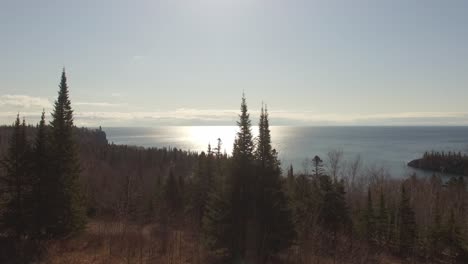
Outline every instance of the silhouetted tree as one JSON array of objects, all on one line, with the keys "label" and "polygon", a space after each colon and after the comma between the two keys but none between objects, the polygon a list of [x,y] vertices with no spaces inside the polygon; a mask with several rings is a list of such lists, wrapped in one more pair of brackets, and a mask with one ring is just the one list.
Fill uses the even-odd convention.
[{"label": "silhouetted tree", "polygon": [[245,259],[246,248],[248,229],[248,225],[252,219],[254,195],[256,181],[254,177],[254,144],[251,129],[251,123],[245,97],[243,94],[241,106],[241,112],[238,123],[239,129],[236,135],[233,148],[230,182],[232,212],[234,229],[232,241],[232,257],[236,259]]},{"label": "silhouetted tree", "polygon": [[404,184],[402,184],[401,189],[401,196],[399,210],[399,244],[400,254],[403,256],[407,256],[412,255],[415,247],[416,237],[416,224],[415,219],[414,212],[410,205],[410,200],[409,196],[406,191]]},{"label": "silhouetted tree", "polygon": [[317,179],[324,174],[323,163],[322,159],[318,156],[316,155],[312,160],[312,166],[313,164],[312,172],[313,176]]},{"label": "silhouetted tree", "polygon": [[257,146],[255,153],[257,164],[257,184],[255,193],[257,194],[256,204],[257,228],[257,246],[256,251],[257,259],[256,263],[264,263],[268,257],[289,246],[295,236],[291,212],[289,208],[287,198],[283,190],[280,165],[276,152],[271,145],[271,139],[267,109],[262,107],[261,112],[259,126],[259,134]]},{"label": "silhouetted tree", "polygon": [[4,209],[2,221],[8,232],[14,236],[19,241],[25,234],[26,236],[31,223],[30,217],[32,208],[30,199],[31,187],[29,156],[29,148],[25,132],[26,126],[24,121],[21,125],[19,116],[18,114],[16,120],[13,126],[13,133],[10,138],[8,151],[4,159],[1,164],[6,174],[1,179],[5,189],[3,194],[6,201],[6,205]]},{"label": "silhouetted tree", "polygon": [[375,233],[376,230],[375,215],[373,208],[372,195],[370,187],[368,187],[367,196],[367,204],[366,209],[364,215],[365,231],[365,235],[367,239],[371,244],[374,243]]},{"label": "silhouetted tree", "polygon": [[388,222],[388,214],[385,202],[385,198],[383,192],[381,192],[380,195],[379,207],[376,219],[376,234],[377,242],[382,246],[385,244],[388,238],[389,223]]},{"label": "silhouetted tree", "polygon": [[170,170],[169,175],[166,179],[165,187],[164,192],[165,202],[167,213],[171,215],[175,215],[175,214],[179,213],[182,207],[182,195],[180,191],[180,189],[179,182],[177,178],[174,174],[172,170]]},{"label": "silhouetted tree", "polygon": [[78,153],[73,130],[73,113],[70,100],[65,69],[62,73],[57,100],[55,102],[50,125],[51,161],[51,176],[48,191],[50,195],[49,206],[51,206],[51,215],[47,218],[51,221],[48,224],[50,233],[55,236],[65,236],[81,230],[85,227],[86,219],[86,213],[84,201],[79,182],[80,167]]},{"label": "silhouetted tree", "polygon": [[32,152],[32,173],[33,177],[32,182],[32,192],[34,205],[33,218],[34,222],[33,233],[36,238],[41,238],[47,235],[46,232],[48,220],[47,218],[51,215],[49,204],[50,199],[48,191],[49,192],[51,188],[50,169],[50,157],[49,148],[47,140],[47,129],[45,121],[45,113],[43,110],[41,117],[41,119],[37,127],[37,132]]}]

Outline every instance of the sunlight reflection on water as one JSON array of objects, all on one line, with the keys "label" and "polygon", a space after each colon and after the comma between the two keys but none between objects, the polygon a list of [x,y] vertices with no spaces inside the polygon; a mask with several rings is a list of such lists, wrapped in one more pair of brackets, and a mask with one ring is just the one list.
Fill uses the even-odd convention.
[{"label": "sunlight reflection on water", "polygon": [[[272,146],[278,150],[280,159],[284,168],[292,164],[296,171],[304,171],[304,160],[319,155],[324,161],[329,151],[339,149],[343,151],[345,160],[351,160],[360,154],[365,166],[385,167],[393,174],[398,176],[407,175],[415,170],[406,166],[407,161],[418,158],[426,151],[434,150],[439,151],[459,151],[466,153],[468,149],[468,127],[303,127],[271,126]],[[137,128],[105,128],[109,142],[148,147],[172,147],[199,152],[206,151],[210,142],[212,149],[216,148],[218,138],[222,139],[222,151],[231,154],[235,135],[238,130],[237,126],[173,126],[171,127]],[[252,130],[254,138],[258,135],[258,127],[253,125]],[[418,174],[432,174],[419,171]]]}]

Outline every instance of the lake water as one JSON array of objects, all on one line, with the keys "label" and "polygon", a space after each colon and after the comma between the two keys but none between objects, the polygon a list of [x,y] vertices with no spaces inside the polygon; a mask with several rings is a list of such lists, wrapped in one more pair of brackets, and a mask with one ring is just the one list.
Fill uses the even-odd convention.
[{"label": "lake water", "polygon": [[[345,160],[352,160],[359,154],[365,167],[385,167],[393,177],[404,177],[416,171],[406,166],[408,161],[422,156],[425,151],[452,151],[468,153],[468,127],[298,127],[272,126],[271,130],[273,145],[278,151],[283,166],[293,165],[296,171],[304,170],[306,166],[304,161],[318,155],[325,161],[328,152],[332,150],[342,150]],[[233,126],[175,126],[173,127],[136,128],[104,128],[109,141],[118,144],[134,145],[148,147],[176,147],[186,150],[199,151],[206,151],[209,142],[214,148],[219,137],[223,142],[223,148],[230,155],[237,127]],[[257,135],[257,127],[252,127],[254,136]],[[417,172],[418,174],[428,175],[432,173]]]}]

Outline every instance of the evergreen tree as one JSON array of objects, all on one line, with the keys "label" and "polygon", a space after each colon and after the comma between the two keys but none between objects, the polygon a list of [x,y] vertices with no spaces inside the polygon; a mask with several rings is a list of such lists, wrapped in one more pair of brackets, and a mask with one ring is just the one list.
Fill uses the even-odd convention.
[{"label": "evergreen tree", "polygon": [[166,209],[168,214],[173,215],[175,215],[179,213],[182,207],[182,199],[180,190],[179,181],[174,174],[172,170],[170,170],[169,175],[166,179],[165,187],[164,192],[164,197]]},{"label": "evergreen tree", "polygon": [[32,152],[33,180],[32,192],[34,204],[33,218],[34,222],[33,233],[35,237],[40,238],[46,235],[45,231],[46,231],[48,220],[45,218],[51,215],[49,204],[48,192],[51,186],[49,185],[51,180],[49,177],[49,155],[47,141],[47,135],[45,119],[45,113],[43,110],[41,117],[41,119],[37,127],[37,132]]},{"label": "evergreen tree", "polygon": [[333,182],[330,176],[326,175],[320,175],[320,187],[322,200],[321,204],[319,217],[321,226],[332,235],[332,240],[330,245],[335,249],[337,244],[338,232],[346,231],[350,220],[348,210],[345,200],[344,182]]},{"label": "evergreen tree", "polygon": [[202,224],[205,245],[219,255],[220,255],[226,259],[232,259],[233,238],[236,236],[235,231],[235,226],[232,222],[234,218],[232,210],[231,197],[229,197],[230,191],[225,189],[220,185],[216,185],[209,193],[205,210],[202,221],[203,225]]},{"label": "evergreen tree", "polygon": [[47,184],[50,189],[47,190],[50,195],[49,206],[51,206],[51,215],[47,218],[49,219],[48,228],[52,236],[65,236],[80,231],[85,227],[86,219],[86,213],[84,201],[79,182],[80,167],[77,147],[74,136],[73,113],[69,97],[69,93],[65,71],[63,70],[59,87],[58,97],[55,102],[50,125],[51,160],[51,175],[50,182]]},{"label": "evergreen tree", "polygon": [[6,156],[1,164],[6,174],[1,179],[5,188],[5,199],[6,204],[4,209],[2,222],[9,233],[19,240],[28,233],[29,225],[31,221],[30,217],[32,207],[30,197],[31,189],[29,171],[29,149],[25,131],[26,126],[24,120],[22,125],[18,114],[16,120],[13,126],[13,133],[11,136]]},{"label": "evergreen tree", "polygon": [[234,142],[233,151],[230,167],[230,175],[225,187],[223,187],[223,183],[219,184],[210,195],[207,206],[207,211],[203,220],[203,227],[205,231],[205,239],[210,248],[216,250],[221,250],[225,256],[238,261],[244,260],[246,255],[248,229],[253,217],[254,206],[251,204],[255,197],[256,180],[254,177],[254,144],[251,129],[251,123],[245,97],[243,94],[238,124],[239,128]]},{"label": "evergreen tree", "polygon": [[388,214],[385,202],[385,198],[383,192],[383,190],[380,194],[379,208],[376,221],[376,234],[377,242],[382,246],[385,244],[388,238]]},{"label": "evergreen tree", "polygon": [[290,167],[288,169],[286,181],[287,191],[289,198],[292,199],[294,195],[293,193],[294,191],[295,184],[295,180],[293,167],[291,164]]},{"label": "evergreen tree", "polygon": [[459,258],[468,257],[468,244],[467,246],[463,234],[461,224],[457,221],[455,213],[452,208],[446,224],[445,237],[445,241],[448,247],[453,258]]},{"label": "evergreen tree", "polygon": [[264,263],[268,257],[290,245],[291,241],[295,237],[291,211],[289,210],[287,198],[283,190],[280,165],[276,152],[271,145],[271,139],[267,109],[262,107],[259,126],[259,136],[255,155],[257,163],[257,187],[255,192],[257,195],[256,207],[258,226],[256,242],[258,243],[256,249],[257,263]]},{"label": "evergreen tree", "polygon": [[313,169],[312,170],[312,175],[316,178],[314,179],[319,179],[324,173],[323,165],[323,161],[320,157],[316,155],[312,160]]},{"label": "evergreen tree", "polygon": [[241,112],[238,123],[239,129],[236,135],[233,149],[231,177],[230,183],[231,187],[231,204],[233,220],[234,229],[232,241],[232,257],[236,259],[245,259],[248,225],[252,218],[254,207],[251,201],[254,201],[256,181],[254,177],[254,144],[251,129],[251,123],[245,97],[243,94],[241,106]]},{"label": "evergreen tree", "polygon": [[399,209],[399,244],[400,254],[403,256],[407,256],[412,255],[415,247],[416,237],[416,225],[414,212],[410,205],[410,199],[406,191],[404,184],[402,184],[401,191],[401,197]]},{"label": "evergreen tree", "polygon": [[375,231],[376,227],[375,226],[375,216],[373,208],[372,196],[370,187],[368,187],[367,201],[367,205],[366,210],[364,215],[365,223],[365,235],[367,239],[371,244],[374,243]]},{"label": "evergreen tree", "polygon": [[318,210],[320,201],[319,200],[318,190],[312,184],[310,178],[304,175],[299,175],[295,181],[294,188],[292,193],[291,206],[293,210],[293,221],[295,226],[296,232],[300,240],[306,240],[309,235],[309,230],[311,226],[316,224],[315,220]]},{"label": "evergreen tree", "polygon": [[441,251],[442,246],[443,242],[443,235],[444,231],[443,229],[441,215],[438,204],[436,204],[434,214],[434,219],[430,229],[429,237],[430,247],[431,254],[437,256]]},{"label": "evergreen tree", "polygon": [[209,192],[214,188],[214,160],[213,151],[212,153],[209,146],[208,149],[208,156],[203,151],[198,158],[198,162],[194,180],[194,184],[192,192],[193,197],[191,202],[192,202],[195,212],[196,220],[199,225],[203,224],[202,223],[202,219],[204,214]]}]

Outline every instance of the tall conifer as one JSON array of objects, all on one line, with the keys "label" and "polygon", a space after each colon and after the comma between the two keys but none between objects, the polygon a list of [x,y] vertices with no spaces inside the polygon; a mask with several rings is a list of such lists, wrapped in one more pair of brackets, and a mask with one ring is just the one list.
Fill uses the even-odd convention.
[{"label": "tall conifer", "polygon": [[50,125],[51,159],[53,164],[51,172],[52,175],[50,185],[51,198],[49,201],[52,208],[49,226],[51,233],[56,236],[65,236],[84,229],[86,219],[84,201],[79,184],[79,179],[80,167],[77,146],[74,136],[73,111],[71,105],[65,70],[63,70],[59,87],[58,97],[55,102]]},{"label": "tall conifer", "polygon": [[17,239],[21,239],[22,236],[26,235],[29,227],[31,210],[30,201],[30,189],[29,166],[29,159],[28,146],[25,129],[25,122],[21,123],[18,114],[13,127],[13,132],[11,136],[6,156],[1,164],[6,174],[1,179],[5,188],[6,205],[3,214],[2,222],[9,232]]},{"label": "tall conifer", "polygon": [[276,152],[271,145],[271,137],[267,109],[262,107],[259,125],[259,135],[255,154],[257,162],[257,187],[255,193],[257,194],[256,199],[258,228],[257,233],[257,246],[256,251],[257,259],[256,263],[264,263],[268,257],[290,245],[291,242],[295,235],[292,220],[292,214],[289,208],[287,198],[284,192],[281,180],[281,172],[280,165]]},{"label": "tall conifer", "polygon": [[49,162],[49,155],[47,141],[47,135],[45,119],[45,113],[43,110],[41,117],[41,119],[37,127],[37,132],[32,152],[32,164],[33,168],[32,172],[33,176],[33,185],[32,192],[34,204],[33,218],[34,222],[33,233],[35,237],[40,238],[46,235],[45,233],[47,226],[47,218],[51,214],[49,205],[48,204],[50,200],[48,196],[50,189],[50,182],[49,173],[50,169]]}]

